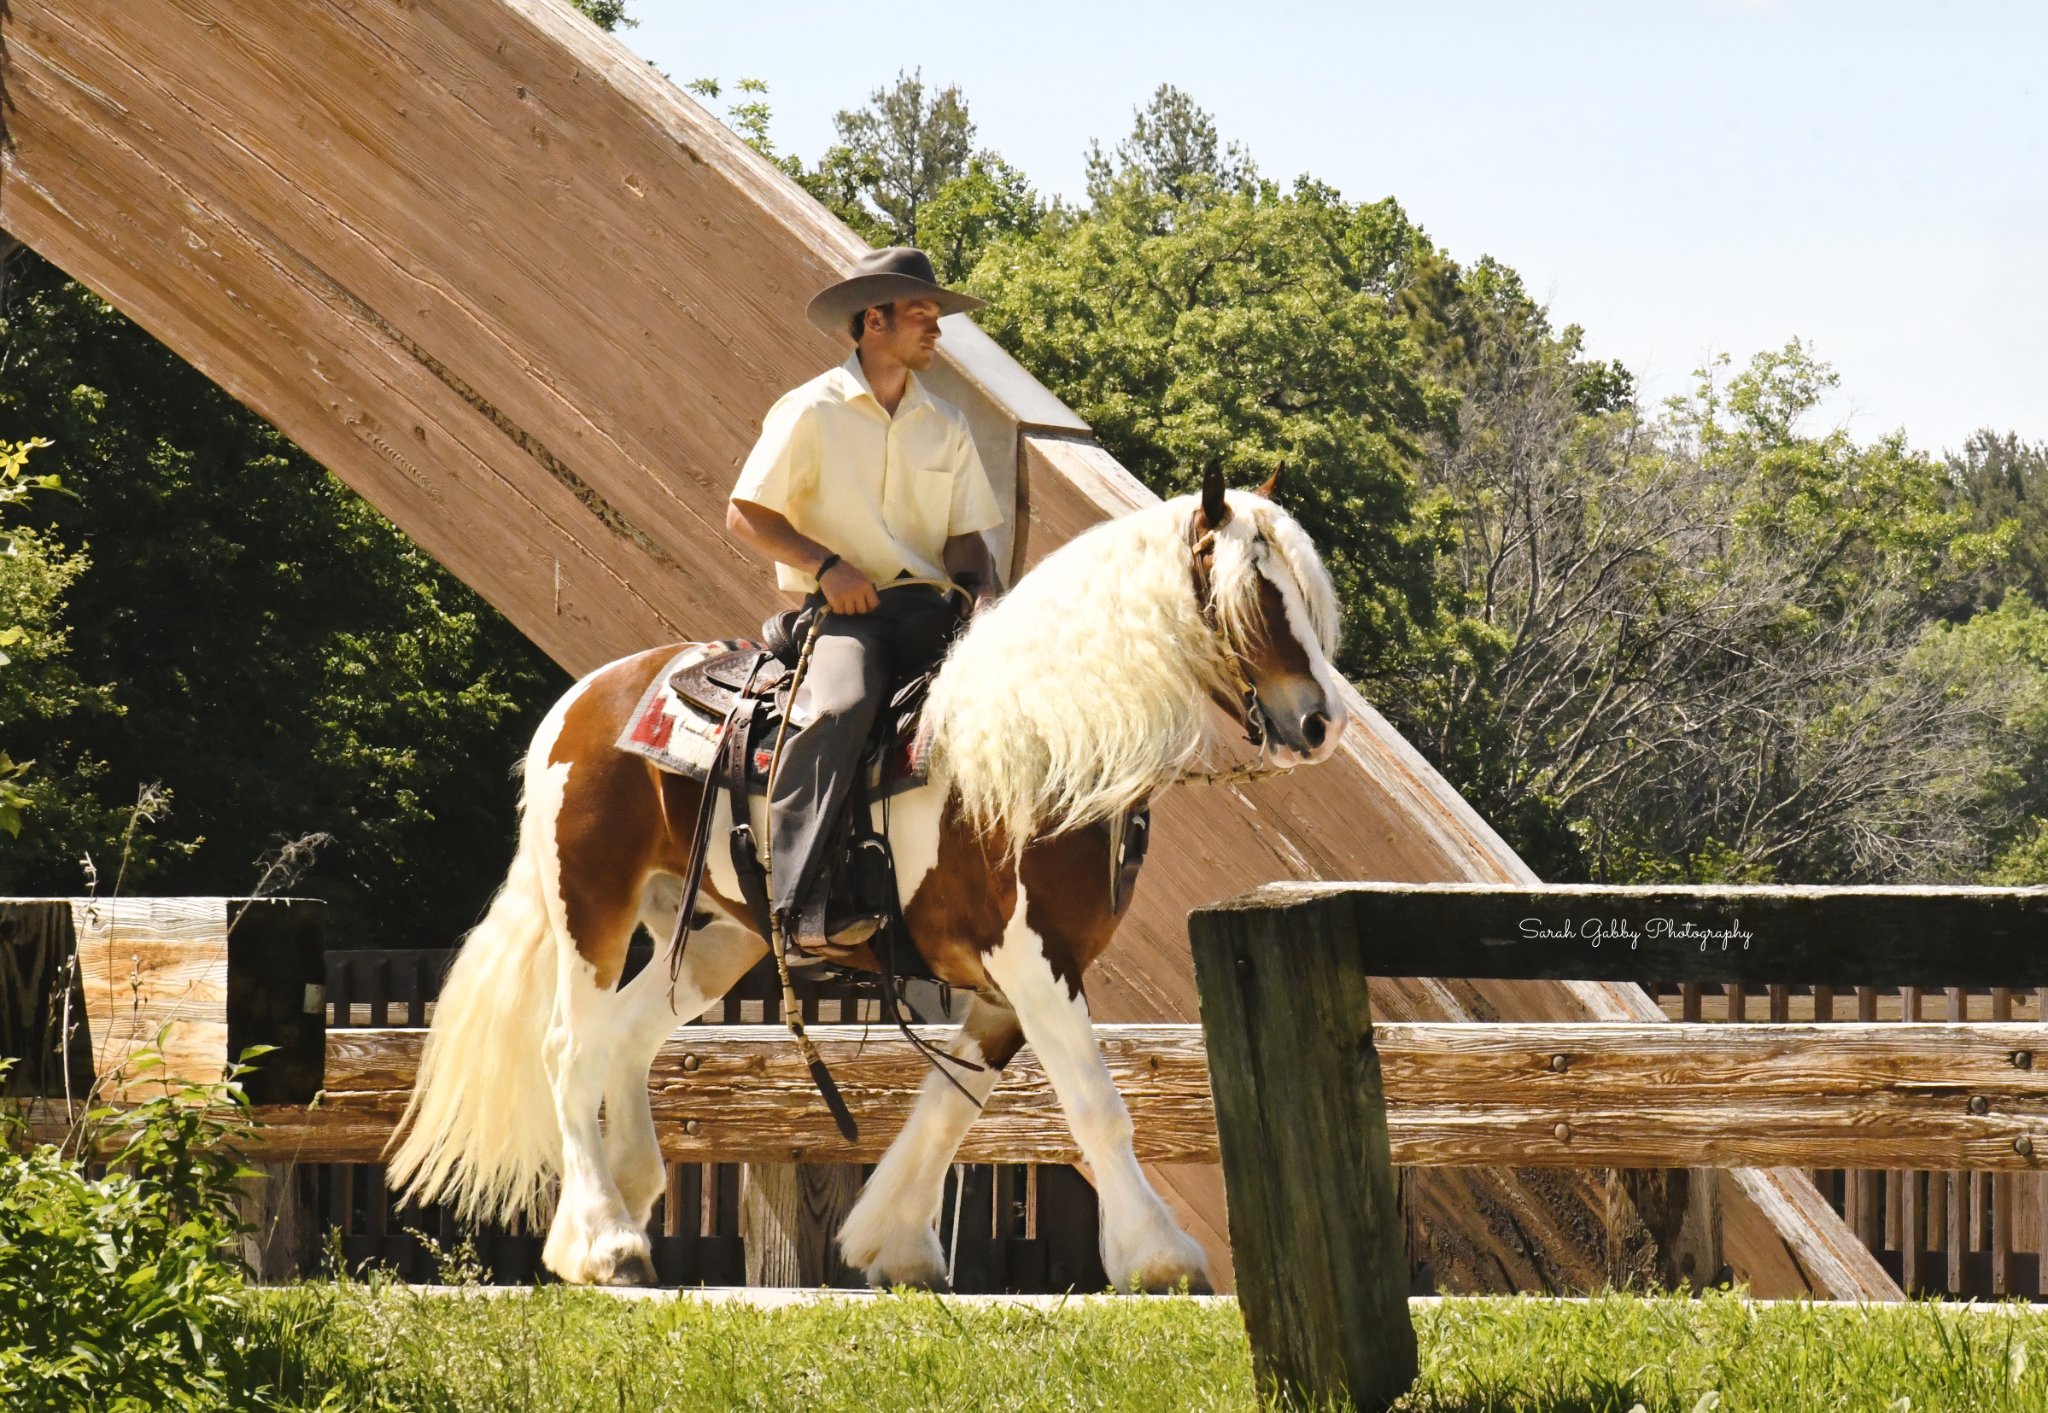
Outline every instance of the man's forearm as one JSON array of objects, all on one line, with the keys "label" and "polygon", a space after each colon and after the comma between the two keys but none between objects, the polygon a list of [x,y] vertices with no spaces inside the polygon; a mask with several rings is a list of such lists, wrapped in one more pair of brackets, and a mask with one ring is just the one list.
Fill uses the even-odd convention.
[{"label": "man's forearm", "polygon": [[831,554],[831,550],[797,531],[781,513],[752,502],[733,500],[728,502],[727,525],[729,530],[746,545],[765,557],[813,575]]}]

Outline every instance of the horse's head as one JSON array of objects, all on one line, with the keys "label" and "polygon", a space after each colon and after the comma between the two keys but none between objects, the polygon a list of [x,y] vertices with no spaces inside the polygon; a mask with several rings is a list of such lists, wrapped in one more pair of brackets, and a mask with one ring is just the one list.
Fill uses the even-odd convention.
[{"label": "horse's head", "polygon": [[1349,720],[1328,656],[1336,647],[1338,617],[1335,593],[1312,542],[1296,521],[1270,500],[1278,474],[1257,492],[1226,492],[1219,467],[1210,467],[1186,532],[1194,557],[1195,588],[1204,618],[1216,635],[1220,673],[1212,694],[1239,717],[1267,763],[1285,768],[1323,760],[1334,752]]}]

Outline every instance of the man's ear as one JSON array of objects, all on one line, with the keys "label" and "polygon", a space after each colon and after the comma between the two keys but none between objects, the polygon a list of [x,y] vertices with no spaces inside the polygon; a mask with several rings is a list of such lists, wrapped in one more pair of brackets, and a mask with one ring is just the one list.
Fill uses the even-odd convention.
[{"label": "man's ear", "polygon": [[1211,462],[1204,472],[1202,492],[1202,513],[1206,530],[1213,531],[1219,528],[1228,520],[1231,513],[1224,494],[1225,488],[1221,466],[1220,460]]}]

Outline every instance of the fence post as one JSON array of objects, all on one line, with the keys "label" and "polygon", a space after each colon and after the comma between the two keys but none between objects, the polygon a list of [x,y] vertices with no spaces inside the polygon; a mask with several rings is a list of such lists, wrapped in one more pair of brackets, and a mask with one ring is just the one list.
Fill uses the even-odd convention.
[{"label": "fence post", "polygon": [[1190,930],[1223,1168],[1239,1300],[1260,1386],[1314,1407],[1348,1398],[1360,1410],[1384,1409],[1408,1389],[1417,1375],[1416,1340],[1408,1309],[1405,1230],[1396,1199],[1379,1060],[1373,1044],[1367,974],[1354,939],[1321,908],[1304,921],[1253,902],[1195,911]]},{"label": "fence post", "polygon": [[861,1170],[853,1164],[754,1163],[744,1167],[740,1219],[748,1285],[811,1288],[857,1284],[857,1275],[841,1261],[834,1236],[858,1194]]}]

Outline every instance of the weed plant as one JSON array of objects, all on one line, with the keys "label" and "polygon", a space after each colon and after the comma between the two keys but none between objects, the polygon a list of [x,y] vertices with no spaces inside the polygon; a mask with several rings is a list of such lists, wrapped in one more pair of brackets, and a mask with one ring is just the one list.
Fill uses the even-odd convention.
[{"label": "weed plant", "polygon": [[[130,1108],[97,1105],[84,1111],[61,1143],[30,1145],[25,1118],[12,1106],[0,1105],[0,1408],[19,1413],[266,1406],[267,1397],[249,1378],[241,1312],[247,1285],[237,1249],[239,1182],[253,1175],[233,1153],[248,1127],[248,1103],[237,1081],[249,1068],[243,1063],[218,1084],[162,1083],[161,1092]],[[124,1073],[130,1085],[162,1067],[160,1054],[147,1049],[132,1058]],[[104,1174],[93,1177],[94,1158],[104,1160]]]}]

